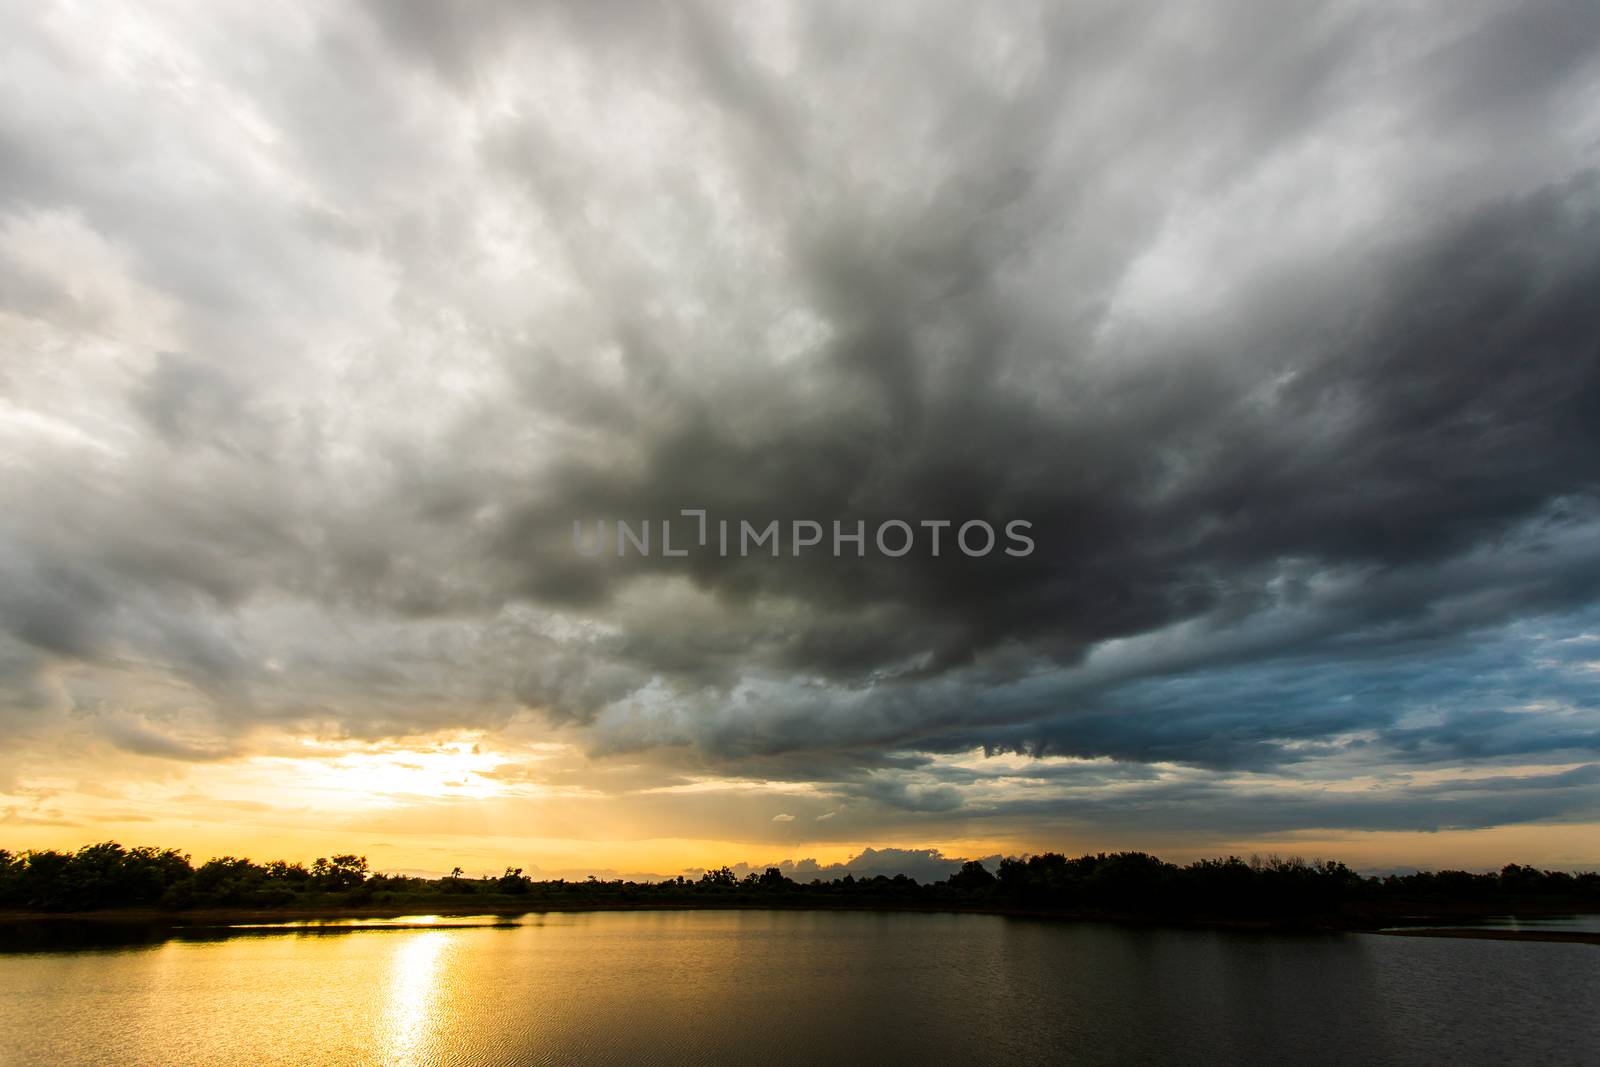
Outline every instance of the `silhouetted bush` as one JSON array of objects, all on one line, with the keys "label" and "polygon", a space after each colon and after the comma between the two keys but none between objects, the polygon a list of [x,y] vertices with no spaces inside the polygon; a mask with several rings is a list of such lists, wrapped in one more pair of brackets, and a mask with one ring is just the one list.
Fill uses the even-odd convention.
[{"label": "silhouetted bush", "polygon": [[0,909],[52,912],[151,907],[172,909],[390,906],[427,908],[431,902],[490,907],[727,905],[824,907],[1012,909],[1050,913],[1175,920],[1219,920],[1367,924],[1405,915],[1514,913],[1520,910],[1600,910],[1600,874],[1553,871],[1511,863],[1496,874],[1444,871],[1362,878],[1342,863],[1273,857],[1206,859],[1182,867],[1141,852],[1100,853],[1072,858],[1053,853],[1002,859],[995,872],[973,860],[943,881],[924,885],[904,875],[795,882],[776,866],[740,877],[729,867],[708,868],[695,880],[682,876],[649,883],[599,879],[534,881],[512,867],[498,877],[464,878],[460,868],[437,880],[370,872],[366,858],[349,853],[318,859],[311,865],[223,856],[193,867],[188,856],[171,849],[129,848],[107,841],[70,853],[51,850],[0,853]]}]

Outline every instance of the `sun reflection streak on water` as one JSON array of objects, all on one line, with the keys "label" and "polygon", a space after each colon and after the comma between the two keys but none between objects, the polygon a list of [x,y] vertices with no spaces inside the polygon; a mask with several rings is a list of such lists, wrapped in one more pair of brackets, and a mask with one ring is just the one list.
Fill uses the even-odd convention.
[{"label": "sun reflection streak on water", "polygon": [[185,1063],[248,1067],[272,1063],[359,1067],[368,1064],[709,1064],[760,1059],[769,1064],[1060,1062],[1198,1062],[1413,1063],[1588,1062],[1600,1042],[1600,977],[1590,946],[1303,933],[1141,929],[955,914],[686,911],[551,914],[511,927],[445,927],[242,931],[235,937],[0,952],[0,1064]]},{"label": "sun reflection streak on water", "polygon": [[385,1018],[387,1054],[385,1062],[401,1064],[424,1062],[427,1039],[434,1022],[443,960],[450,936],[449,931],[423,931],[408,937],[395,953],[389,979],[389,993]]}]

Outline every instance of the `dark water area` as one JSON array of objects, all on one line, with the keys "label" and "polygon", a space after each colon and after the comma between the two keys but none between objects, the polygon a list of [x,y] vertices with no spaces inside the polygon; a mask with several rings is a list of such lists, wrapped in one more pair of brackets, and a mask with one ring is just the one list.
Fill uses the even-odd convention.
[{"label": "dark water area", "polygon": [[1476,928],[1483,929],[1530,932],[1547,931],[1582,933],[1600,933],[1600,915],[1579,915],[1575,916],[1513,916],[1493,917],[1472,925]]},{"label": "dark water area", "polygon": [[0,946],[0,1064],[553,1064],[1236,1063],[1600,1063],[1600,949],[1593,946],[1339,934],[1305,935],[1134,928],[977,915],[762,911],[552,913],[513,920],[415,920],[200,930],[66,926],[11,928]]}]

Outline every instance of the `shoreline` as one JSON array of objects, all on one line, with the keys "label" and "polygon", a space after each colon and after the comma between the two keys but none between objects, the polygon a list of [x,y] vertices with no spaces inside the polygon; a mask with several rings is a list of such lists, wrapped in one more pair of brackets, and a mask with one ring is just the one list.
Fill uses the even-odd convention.
[{"label": "shoreline", "polygon": [[1600,945],[1600,932],[1557,930],[1514,930],[1462,927],[1424,927],[1413,929],[1384,929],[1365,932],[1388,936],[1558,943]]},{"label": "shoreline", "polygon": [[1012,918],[1108,924],[1125,927],[1289,934],[1363,933],[1390,936],[1585,944],[1600,945],[1600,932],[1560,930],[1515,930],[1438,925],[1465,917],[1440,915],[1418,916],[1415,927],[1378,926],[1376,922],[1333,918],[1299,922],[1274,919],[1156,917],[1097,912],[1069,912],[1002,906],[936,906],[801,902],[791,904],[740,901],[606,902],[553,901],[536,905],[499,901],[491,903],[459,904],[424,902],[372,905],[325,905],[266,909],[230,907],[176,911],[148,908],[64,912],[0,911],[0,925],[47,927],[55,925],[142,926],[180,930],[319,931],[318,923],[329,923],[328,932],[368,929],[456,929],[497,924],[433,922],[391,923],[366,927],[349,921],[403,919],[409,917],[516,919],[531,915],[595,912],[736,911],[788,911],[991,915]]}]

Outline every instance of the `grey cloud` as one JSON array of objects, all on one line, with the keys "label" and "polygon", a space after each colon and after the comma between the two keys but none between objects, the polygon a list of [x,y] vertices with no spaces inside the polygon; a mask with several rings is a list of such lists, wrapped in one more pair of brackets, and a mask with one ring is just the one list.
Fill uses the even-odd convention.
[{"label": "grey cloud", "polygon": [[103,723],[101,733],[118,748],[132,754],[188,761],[210,761],[224,759],[236,754],[237,749],[187,742],[180,738],[156,731],[138,723],[120,719],[114,719]]},{"label": "grey cloud", "polygon": [[1243,791],[1221,784],[1156,789],[1112,799],[1087,799],[1057,805],[1054,813],[1107,825],[1134,826],[1142,820],[1172,828],[1200,829],[1244,834],[1309,829],[1441,831],[1558,820],[1590,821],[1600,812],[1600,789],[1596,789],[1596,767],[1588,764],[1575,770],[1551,774],[1411,785],[1405,787],[1334,794],[1324,790]]},{"label": "grey cloud", "polygon": [[248,418],[247,399],[239,385],[224,371],[203,361],[175,353],[159,353],[154,368],[132,395],[131,402],[153,429],[170,443],[181,444],[200,438],[210,439],[219,433],[234,430],[242,420]]},{"label": "grey cloud", "polygon": [[[7,309],[4,438],[19,459],[0,468],[0,618],[4,691],[37,692],[56,662],[172,680],[224,746],[254,723],[319,723],[356,736],[505,723],[530,712],[603,759],[624,754],[710,774],[758,771],[911,817],[963,818],[984,779],[939,780],[931,758],[976,749],[1305,776],[1425,763],[1587,758],[1595,746],[1595,675],[1523,631],[1541,621],[1569,637],[1593,618],[1600,462],[1600,203],[1597,17],[1582,5],[1329,5],[1314,17],[1266,3],[872,11],[827,3],[738,13],[711,4],[531,6],[482,1],[461,8],[395,3],[317,14],[312,33],[173,14],[154,35],[172,69],[204,69],[207,96],[195,105],[152,65],[120,71],[91,36],[19,13],[9,52],[35,103],[0,105],[0,299]],[[1033,557],[579,559],[569,545],[573,519],[670,519],[689,506],[732,520],[1031,519]],[[28,233],[43,220],[91,234],[104,260],[63,281]],[[1529,809],[1561,815],[1548,783],[1528,782]],[[135,700],[77,675],[75,699]],[[1376,827],[1393,809],[1324,801]],[[124,731],[121,745],[156,754],[163,742]]]}]

